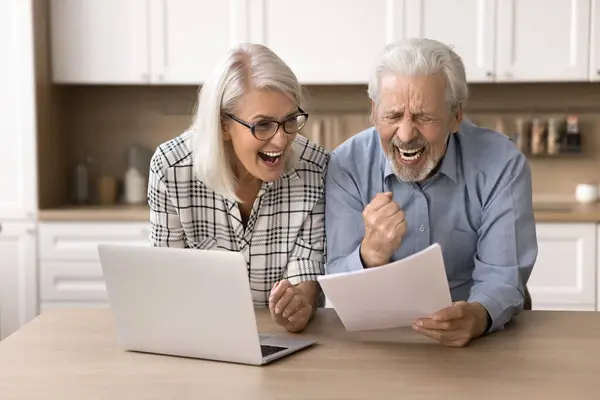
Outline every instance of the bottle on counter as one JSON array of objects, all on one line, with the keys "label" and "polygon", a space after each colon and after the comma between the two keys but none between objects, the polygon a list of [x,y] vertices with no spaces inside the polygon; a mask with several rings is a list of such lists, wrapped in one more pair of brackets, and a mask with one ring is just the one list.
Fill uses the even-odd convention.
[{"label": "bottle on counter", "polygon": [[556,119],[554,118],[549,118],[548,122],[547,141],[547,153],[550,155],[557,155],[560,151],[560,134]]},{"label": "bottle on counter", "polygon": [[505,129],[504,121],[502,118],[498,118],[496,121],[495,128],[496,131],[503,134],[506,134]]},{"label": "bottle on counter", "polygon": [[517,147],[522,153],[527,154],[529,150],[528,144],[529,142],[529,136],[525,128],[525,124],[523,118],[517,118],[515,122],[516,123],[515,136],[515,143]]},{"label": "bottle on counter", "polygon": [[534,118],[532,122],[531,131],[531,154],[536,155],[541,155],[545,153],[545,129],[542,121],[538,118]]},{"label": "bottle on counter", "polygon": [[568,115],[566,122],[566,129],[563,141],[564,148],[570,152],[581,152],[582,148],[582,139],[581,134],[578,123],[578,117],[574,115]]},{"label": "bottle on counter", "polygon": [[75,166],[74,173],[74,180],[73,184],[74,192],[73,194],[75,203],[78,205],[83,205],[91,203],[91,178],[90,167],[91,161],[90,157],[81,153]]},{"label": "bottle on counter", "polygon": [[128,204],[139,204],[144,203],[147,199],[147,191],[146,176],[141,172],[140,160],[142,156],[142,149],[138,146],[133,145],[128,149],[128,167],[125,173],[124,180],[124,201]]}]

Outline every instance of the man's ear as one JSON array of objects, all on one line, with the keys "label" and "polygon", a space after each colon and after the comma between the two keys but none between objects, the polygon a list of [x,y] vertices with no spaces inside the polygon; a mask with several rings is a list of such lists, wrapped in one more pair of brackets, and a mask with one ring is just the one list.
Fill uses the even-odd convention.
[{"label": "man's ear", "polygon": [[458,104],[453,111],[453,119],[452,132],[457,132],[459,129],[460,123],[462,122],[463,114],[462,104]]},{"label": "man's ear", "polygon": [[371,101],[372,105],[371,109],[370,122],[374,125],[376,125],[376,105],[374,101],[373,100]]}]

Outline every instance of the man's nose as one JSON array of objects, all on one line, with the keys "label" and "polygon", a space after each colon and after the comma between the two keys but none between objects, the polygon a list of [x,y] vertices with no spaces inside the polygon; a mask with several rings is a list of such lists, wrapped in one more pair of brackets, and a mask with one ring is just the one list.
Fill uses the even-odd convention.
[{"label": "man's nose", "polygon": [[414,127],[414,124],[410,121],[403,121],[396,132],[396,136],[404,143],[409,143],[416,137],[417,133]]}]

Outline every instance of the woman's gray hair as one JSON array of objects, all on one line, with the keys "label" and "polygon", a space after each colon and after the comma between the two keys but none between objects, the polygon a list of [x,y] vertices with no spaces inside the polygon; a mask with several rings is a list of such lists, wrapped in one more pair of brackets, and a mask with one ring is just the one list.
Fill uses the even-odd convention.
[{"label": "woman's gray hair", "polygon": [[[231,50],[228,55],[199,89],[197,106],[195,116],[190,128],[193,132],[192,139],[193,170],[197,178],[217,193],[232,200],[239,201],[236,194],[237,183],[233,169],[234,155],[224,142],[223,135],[224,113],[234,113],[243,95],[254,89],[267,89],[279,91],[288,97],[302,109],[304,103],[303,90],[291,69],[271,50],[264,45],[244,43]],[[286,168],[294,167],[298,158],[292,145],[291,153],[287,158]]]},{"label": "woman's gray hair", "polygon": [[373,67],[368,87],[368,95],[377,105],[379,98],[379,85],[382,76],[386,74],[401,74],[409,76],[427,75],[441,73],[446,81],[446,100],[451,110],[461,104],[465,103],[468,97],[468,89],[465,68],[461,57],[448,46],[438,41],[425,38],[412,38],[407,40],[394,43],[388,45]]}]

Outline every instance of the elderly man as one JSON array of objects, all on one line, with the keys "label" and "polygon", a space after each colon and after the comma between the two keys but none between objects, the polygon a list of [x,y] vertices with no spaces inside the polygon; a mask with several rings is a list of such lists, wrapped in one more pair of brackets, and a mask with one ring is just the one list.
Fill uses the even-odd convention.
[{"label": "elderly man", "polygon": [[523,309],[527,282],[537,256],[537,241],[532,206],[531,174],[526,158],[506,136],[462,120],[462,107],[468,96],[464,65],[458,55],[445,45],[430,39],[413,39],[388,46],[374,67],[368,90],[372,103],[373,127],[355,135],[332,152],[326,180],[326,224],[328,261],[326,272],[330,274],[377,267],[413,254],[436,242],[441,245],[453,303],[450,307],[415,321],[412,329],[450,346],[463,346],[478,336],[502,329],[509,320]]}]

